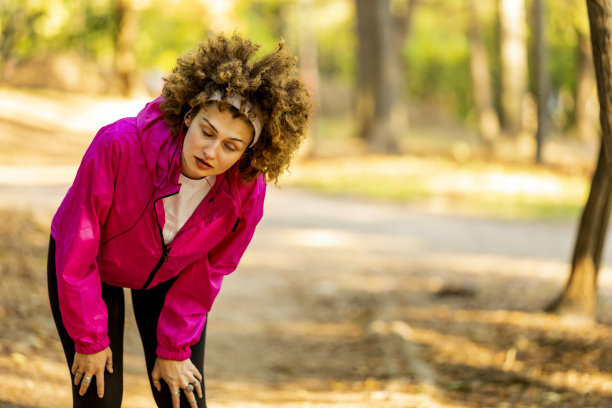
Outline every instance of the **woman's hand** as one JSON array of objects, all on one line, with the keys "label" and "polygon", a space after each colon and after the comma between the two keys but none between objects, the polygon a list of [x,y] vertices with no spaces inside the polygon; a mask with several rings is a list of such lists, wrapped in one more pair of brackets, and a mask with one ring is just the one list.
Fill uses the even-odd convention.
[{"label": "woman's hand", "polygon": [[162,358],[158,356],[155,363],[152,373],[152,379],[157,391],[161,391],[160,379],[163,379],[167,384],[172,394],[172,398],[173,408],[179,408],[180,404],[180,394],[182,388],[188,401],[192,407],[197,406],[195,396],[193,391],[195,390],[199,398],[203,398],[201,385],[202,377],[195,365],[189,359],[181,361],[169,360]]},{"label": "woman's hand", "polygon": [[78,386],[80,382],[79,394],[82,396],[85,394],[94,375],[96,376],[97,393],[100,399],[104,394],[104,373],[105,367],[111,373],[113,373],[112,360],[112,352],[109,346],[105,349],[95,354],[81,354],[77,352],[75,355],[71,371],[74,376],[74,384]]}]

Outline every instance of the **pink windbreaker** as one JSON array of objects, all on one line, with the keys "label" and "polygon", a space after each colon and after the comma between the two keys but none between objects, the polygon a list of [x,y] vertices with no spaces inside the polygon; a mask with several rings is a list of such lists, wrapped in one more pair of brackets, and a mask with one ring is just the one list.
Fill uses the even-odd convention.
[{"label": "pink windbreaker", "polygon": [[103,128],[98,132],[84,156],[74,181],[52,221],[51,233],[56,242],[56,263],[60,308],[64,324],[79,353],[93,354],[111,345],[107,333],[107,309],[101,297],[101,281],[111,285],[130,288],[149,288],[179,275],[167,294],[157,328],[158,356],[168,359],[184,360],[190,357],[190,346],[198,341],[207,315],[220,288],[223,276],[234,271],[262,216],[266,185],[262,175],[249,184],[243,183],[235,167],[218,176],[215,185],[169,245],[164,245],[161,233],[165,219],[162,197],[179,192],[181,140],[172,134],[163,120],[159,98],[149,104],[134,118],[125,118]]}]

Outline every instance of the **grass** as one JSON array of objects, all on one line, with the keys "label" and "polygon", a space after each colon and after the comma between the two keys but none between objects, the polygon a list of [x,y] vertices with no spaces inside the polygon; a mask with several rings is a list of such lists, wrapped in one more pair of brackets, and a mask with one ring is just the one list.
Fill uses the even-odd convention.
[{"label": "grass", "polygon": [[486,216],[510,219],[574,219],[579,215],[587,197],[590,181],[587,175],[569,174],[540,166],[493,163],[475,160],[465,163],[442,157],[421,157],[409,155],[397,156],[358,156],[303,160],[294,166],[290,175],[282,179],[281,185],[302,187],[329,194],[346,195],[378,200],[421,205],[431,210],[479,216]]}]

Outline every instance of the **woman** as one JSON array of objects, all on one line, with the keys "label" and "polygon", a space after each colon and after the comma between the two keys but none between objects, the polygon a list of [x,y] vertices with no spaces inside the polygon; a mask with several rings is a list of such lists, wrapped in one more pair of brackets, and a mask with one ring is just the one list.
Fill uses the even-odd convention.
[{"label": "woman", "polygon": [[285,51],[282,42],[276,51],[254,61],[258,46],[235,35],[231,38],[220,36],[201,44],[197,49],[178,59],[178,64],[165,81],[162,96],[149,104],[134,118],[124,118],[100,130],[85,154],[74,182],[52,221],[48,268],[48,278],[51,307],[73,380],[73,407],[120,407],[122,395],[124,288],[130,288],[134,310],[143,346],[153,394],[158,407],[205,407],[202,377],[206,318],[224,277],[235,269],[262,216],[266,181],[275,181],[286,168],[303,138],[310,108],[308,92],[295,75],[295,59]]}]

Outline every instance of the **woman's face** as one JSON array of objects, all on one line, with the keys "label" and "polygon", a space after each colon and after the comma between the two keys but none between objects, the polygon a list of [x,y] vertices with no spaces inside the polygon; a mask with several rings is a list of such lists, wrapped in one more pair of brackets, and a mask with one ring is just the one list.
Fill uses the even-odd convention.
[{"label": "woman's face", "polygon": [[245,119],[238,117],[233,117],[230,108],[220,111],[217,103],[211,103],[203,107],[195,116],[187,118],[185,122],[188,128],[183,145],[181,160],[181,173],[185,176],[192,179],[200,179],[207,176],[222,174],[236,163],[254,138],[252,128]]}]

